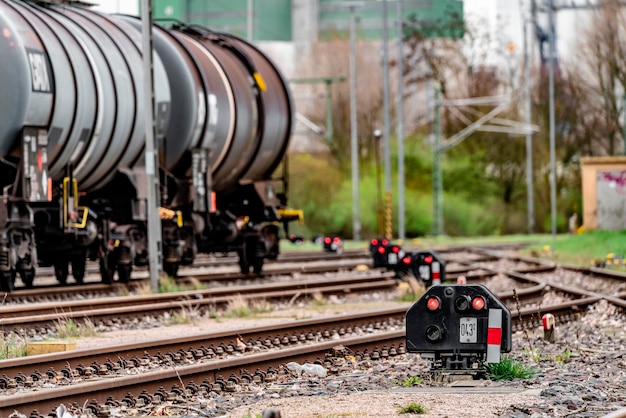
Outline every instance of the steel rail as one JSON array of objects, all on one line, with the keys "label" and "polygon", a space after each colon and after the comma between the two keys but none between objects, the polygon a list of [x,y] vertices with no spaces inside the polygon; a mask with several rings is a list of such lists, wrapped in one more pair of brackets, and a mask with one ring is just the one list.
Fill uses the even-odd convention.
[{"label": "steel rail", "polygon": [[124,359],[139,358],[159,353],[176,352],[182,348],[190,350],[202,347],[221,346],[228,350],[237,351],[236,346],[242,342],[272,340],[276,338],[283,339],[286,335],[290,341],[294,335],[301,334],[306,335],[320,333],[324,335],[326,331],[335,332],[341,327],[376,328],[376,324],[389,323],[404,323],[405,314],[411,304],[407,304],[394,308],[381,309],[351,314],[338,315],[312,319],[285,322],[277,324],[235,329],[153,341],[146,348],[146,342],[142,342],[90,349],[76,350],[3,360],[0,360],[0,369],[3,375],[14,378],[20,373],[27,376],[37,370],[44,372],[50,369],[60,370],[69,365],[98,363],[103,364],[112,358]]},{"label": "steel rail", "polygon": [[[27,376],[35,370],[61,369],[69,364],[91,364],[95,362],[103,363],[112,357],[125,359],[144,356],[146,353],[176,351],[183,347],[189,349],[216,344],[227,346],[235,344],[237,339],[245,341],[276,337],[277,333],[290,334],[304,331],[311,333],[334,327],[338,324],[348,323],[352,326],[360,326],[366,322],[403,320],[410,304],[403,304],[398,307],[305,320],[249,328],[233,329],[220,332],[160,340],[151,341],[148,349],[145,342],[118,345],[109,347],[78,350],[34,356],[0,360],[0,369],[5,376],[14,377],[21,373]],[[549,312],[561,317],[572,312],[580,313],[584,307],[597,302],[599,298],[584,298],[559,304],[541,307],[512,309],[513,319],[521,326],[526,325],[530,322],[537,322],[537,318],[540,314]],[[509,291],[497,294],[500,298]]]},{"label": "steel rail", "polygon": [[[323,362],[327,354],[340,344],[351,351],[354,355],[383,346],[390,347],[398,347],[398,351],[402,352],[406,333],[402,330],[344,339],[340,341],[327,341],[320,343],[311,342],[300,346],[274,351],[229,358],[224,360],[209,361],[185,366],[177,366],[164,370],[152,371],[135,375],[92,381],[70,386],[39,390],[35,392],[17,393],[6,396],[0,396],[0,416],[7,416],[15,411],[29,414],[36,410],[46,413],[57,407],[59,403],[84,405],[88,403],[93,404],[104,405],[110,397],[120,400],[127,398],[129,393],[137,397],[142,393],[149,393],[151,399],[157,399],[154,395],[165,388],[186,387],[208,384],[223,380],[225,376],[241,374],[243,370],[260,370],[267,374],[271,369],[277,370],[284,364],[290,362]],[[171,388],[166,397],[174,392]]]},{"label": "steel rail", "polygon": [[[215,272],[203,271],[203,268],[181,270],[180,277],[176,279],[176,283],[183,284],[193,282],[207,283],[235,281],[247,281],[271,278],[280,275],[309,274],[335,272],[355,268],[365,263],[357,261],[349,262],[338,264],[313,265],[303,264],[297,267],[276,265],[270,266],[263,273],[252,275],[240,274],[234,266],[232,272]],[[20,288],[6,295],[6,301],[26,300],[30,301],[45,298],[54,299],[56,294],[66,295],[71,294],[104,294],[119,293],[145,286],[145,272],[140,272],[127,284],[114,283],[110,285],[97,282],[91,282],[83,284],[70,284],[66,286],[60,286],[56,284],[37,284],[37,288],[31,289]]]},{"label": "steel rail", "polygon": [[88,318],[92,321],[101,321],[120,318],[120,315],[131,316],[140,316],[160,313],[187,308],[199,308],[204,307],[213,308],[226,305],[236,297],[243,297],[249,300],[291,300],[316,294],[328,295],[370,291],[395,288],[397,281],[391,277],[381,277],[353,276],[349,278],[339,278],[328,281],[313,280],[248,286],[236,286],[225,288],[153,295],[134,296],[59,303],[0,308],[0,329],[7,330],[42,327],[53,325],[56,321],[72,319],[78,321]]}]

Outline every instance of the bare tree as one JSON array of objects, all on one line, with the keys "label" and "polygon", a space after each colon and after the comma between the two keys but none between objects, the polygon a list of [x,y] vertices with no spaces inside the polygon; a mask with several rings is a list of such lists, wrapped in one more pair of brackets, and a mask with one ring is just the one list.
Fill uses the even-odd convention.
[{"label": "bare tree", "polygon": [[623,140],[623,131],[620,116],[624,114],[624,94],[626,90],[626,13],[617,0],[603,0],[602,6],[593,13],[590,25],[578,43],[574,60],[569,67],[571,76],[571,91],[576,94],[580,111],[577,127],[579,135],[578,142],[584,146],[585,153],[589,155],[614,155],[624,149],[619,145]]},{"label": "bare tree", "polygon": [[[333,135],[332,142],[328,144],[330,152],[341,167],[348,168],[350,164],[351,145],[349,60],[350,50],[349,40],[339,38],[312,44],[310,50],[301,66],[304,77],[330,77],[345,76],[347,81],[333,85],[332,90]],[[360,41],[356,45],[357,87],[358,111],[357,116],[359,151],[360,158],[372,158],[372,133],[375,128],[380,126],[382,115],[382,70],[380,60],[380,42]],[[326,123],[325,86],[322,82],[306,86],[299,85],[294,89],[296,93],[306,91],[311,97],[312,105],[307,107],[306,117],[323,127]]]}]

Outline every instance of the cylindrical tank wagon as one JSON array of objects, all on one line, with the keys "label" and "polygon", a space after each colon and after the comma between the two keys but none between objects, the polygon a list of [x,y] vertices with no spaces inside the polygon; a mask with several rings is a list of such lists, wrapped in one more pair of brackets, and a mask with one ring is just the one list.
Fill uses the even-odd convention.
[{"label": "cylindrical tank wagon", "polygon": [[[147,264],[145,156],[141,21],[135,17],[97,13],[86,8],[6,0],[0,2],[0,195],[0,283],[3,290],[12,290],[18,274],[26,286],[32,286],[36,264],[53,265],[58,281],[66,283],[70,265],[76,282],[83,281],[86,259],[99,260],[103,281],[111,282],[116,271],[120,281],[128,281],[133,265]],[[287,84],[274,64],[256,47],[234,36],[214,33],[205,28],[181,25],[171,27],[153,26],[156,136],[159,150],[164,269],[174,276],[180,264],[191,264],[197,252],[239,252],[241,271],[260,271],[264,260],[278,254],[278,222],[290,219],[281,215],[285,202],[279,182],[271,177],[286,152],[291,131],[294,109]]]}]

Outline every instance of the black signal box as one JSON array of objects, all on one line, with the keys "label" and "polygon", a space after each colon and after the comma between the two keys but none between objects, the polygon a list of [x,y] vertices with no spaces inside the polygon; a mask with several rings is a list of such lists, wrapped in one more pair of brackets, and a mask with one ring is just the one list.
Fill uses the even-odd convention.
[{"label": "black signal box", "polygon": [[[512,319],[510,311],[489,289],[482,285],[454,285],[432,286],[406,313],[406,345],[409,352],[422,353],[422,357],[440,360],[447,357],[449,363],[458,361],[467,363],[464,358],[483,360],[487,357],[487,362],[499,362],[500,352],[511,352]],[[490,360],[497,354],[497,361]]]},{"label": "black signal box", "polygon": [[427,287],[433,285],[439,284],[445,281],[445,262],[435,251],[418,251],[413,253],[413,261],[411,264],[414,276],[419,280],[423,281]]}]

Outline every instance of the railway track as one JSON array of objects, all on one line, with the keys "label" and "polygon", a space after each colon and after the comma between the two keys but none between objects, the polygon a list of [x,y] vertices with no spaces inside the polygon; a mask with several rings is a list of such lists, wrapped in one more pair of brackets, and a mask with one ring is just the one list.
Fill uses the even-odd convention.
[{"label": "railway track", "polygon": [[[0,397],[0,416],[19,408],[46,411],[62,402],[110,416],[119,408],[157,408],[161,404],[200,407],[202,402],[193,404],[193,399],[206,397],[209,392],[233,393],[250,382],[271,383],[296,377],[284,365],[289,362],[317,361],[329,371],[351,356],[359,359],[390,358],[403,353],[403,330],[367,334],[368,338],[358,337],[326,341],[322,337],[341,333],[329,330],[315,329],[320,324],[304,321],[299,332],[295,323],[254,330],[241,330],[193,339],[153,342],[147,347],[141,344],[42,356],[40,361],[35,358],[0,361],[0,389],[24,390],[21,395],[11,398]],[[596,292],[555,282],[549,278],[565,268],[554,264],[538,263],[534,260],[512,259],[497,262],[497,256],[489,255],[469,261],[469,265],[454,266],[448,278],[465,274],[468,280],[509,281],[518,283],[514,290],[495,292],[512,310],[515,330],[537,328],[544,313],[553,313],[560,324],[577,320],[590,307],[602,300],[623,308],[625,293],[617,291],[621,279],[605,272],[594,273],[588,270],[566,269],[568,273],[584,275],[588,280],[608,280],[617,286],[597,286],[605,292]],[[140,369],[159,358],[162,370],[139,375],[109,378],[107,373]],[[67,382],[66,386],[45,390],[51,395],[28,395],[28,389],[50,379]],[[559,303],[527,302],[552,292],[568,296],[569,300]],[[384,311],[384,316],[398,326],[409,305]],[[326,317],[321,321],[335,327],[343,319]],[[338,346],[349,349],[349,354],[342,352],[336,357],[332,356]],[[73,383],[85,384],[73,395]],[[216,357],[216,351],[227,355],[222,361]],[[110,380],[116,387],[109,391],[106,383]],[[344,324],[343,329],[353,329],[350,325]],[[211,358],[205,359],[206,353],[211,353]]]},{"label": "railway track", "polygon": [[383,291],[391,291],[398,285],[392,273],[363,272],[355,274],[338,275],[329,280],[312,279],[273,283],[263,283],[254,285],[238,286],[170,293],[93,299],[21,305],[16,305],[0,308],[0,328],[5,332],[26,332],[30,329],[53,329],[59,321],[72,320],[78,324],[86,319],[94,323],[110,321],[130,321],[148,316],[158,316],[164,313],[185,310],[207,311],[222,310],[237,297],[247,300],[260,300],[270,303],[289,302],[293,303],[296,299],[310,299],[316,295],[327,297],[331,295],[344,295],[349,293]]},{"label": "railway track", "polygon": [[[249,275],[240,274],[237,267],[231,266],[220,271],[213,271],[209,268],[183,269],[175,283],[182,288],[220,287],[259,283],[267,281],[276,281],[316,274],[321,275],[355,270],[358,266],[369,266],[369,259],[359,258],[353,260],[337,258],[320,263],[315,261],[284,264],[277,263],[268,267],[265,271],[259,274]],[[33,289],[21,289],[4,295],[4,304],[20,304],[38,302],[62,301],[66,300],[125,295],[145,291],[149,286],[146,275],[139,274],[126,284],[115,283],[111,285],[94,282],[86,283],[81,285],[77,284],[61,287],[56,284],[43,285]]]},{"label": "railway track", "polygon": [[[155,407],[162,401],[177,399],[181,402],[210,391],[227,391],[242,380],[264,382],[268,375],[289,375],[283,366],[289,362],[317,362],[329,369],[333,364],[328,355],[339,345],[348,349],[351,356],[374,359],[404,353],[404,316],[410,304],[395,308],[358,314],[340,316],[210,334],[195,337],[179,338],[143,344],[135,344],[1,361],[0,389],[15,393],[7,398],[0,397],[0,413],[14,409],[46,411],[62,402],[88,406],[97,416],[107,416],[112,402]],[[520,309],[513,316],[516,330],[535,327],[542,314],[551,313],[561,321],[574,320],[585,307],[597,302],[598,298],[589,297],[557,305]],[[48,387],[45,391],[38,389],[31,393],[33,388]],[[368,336],[353,336],[364,333]]]}]

